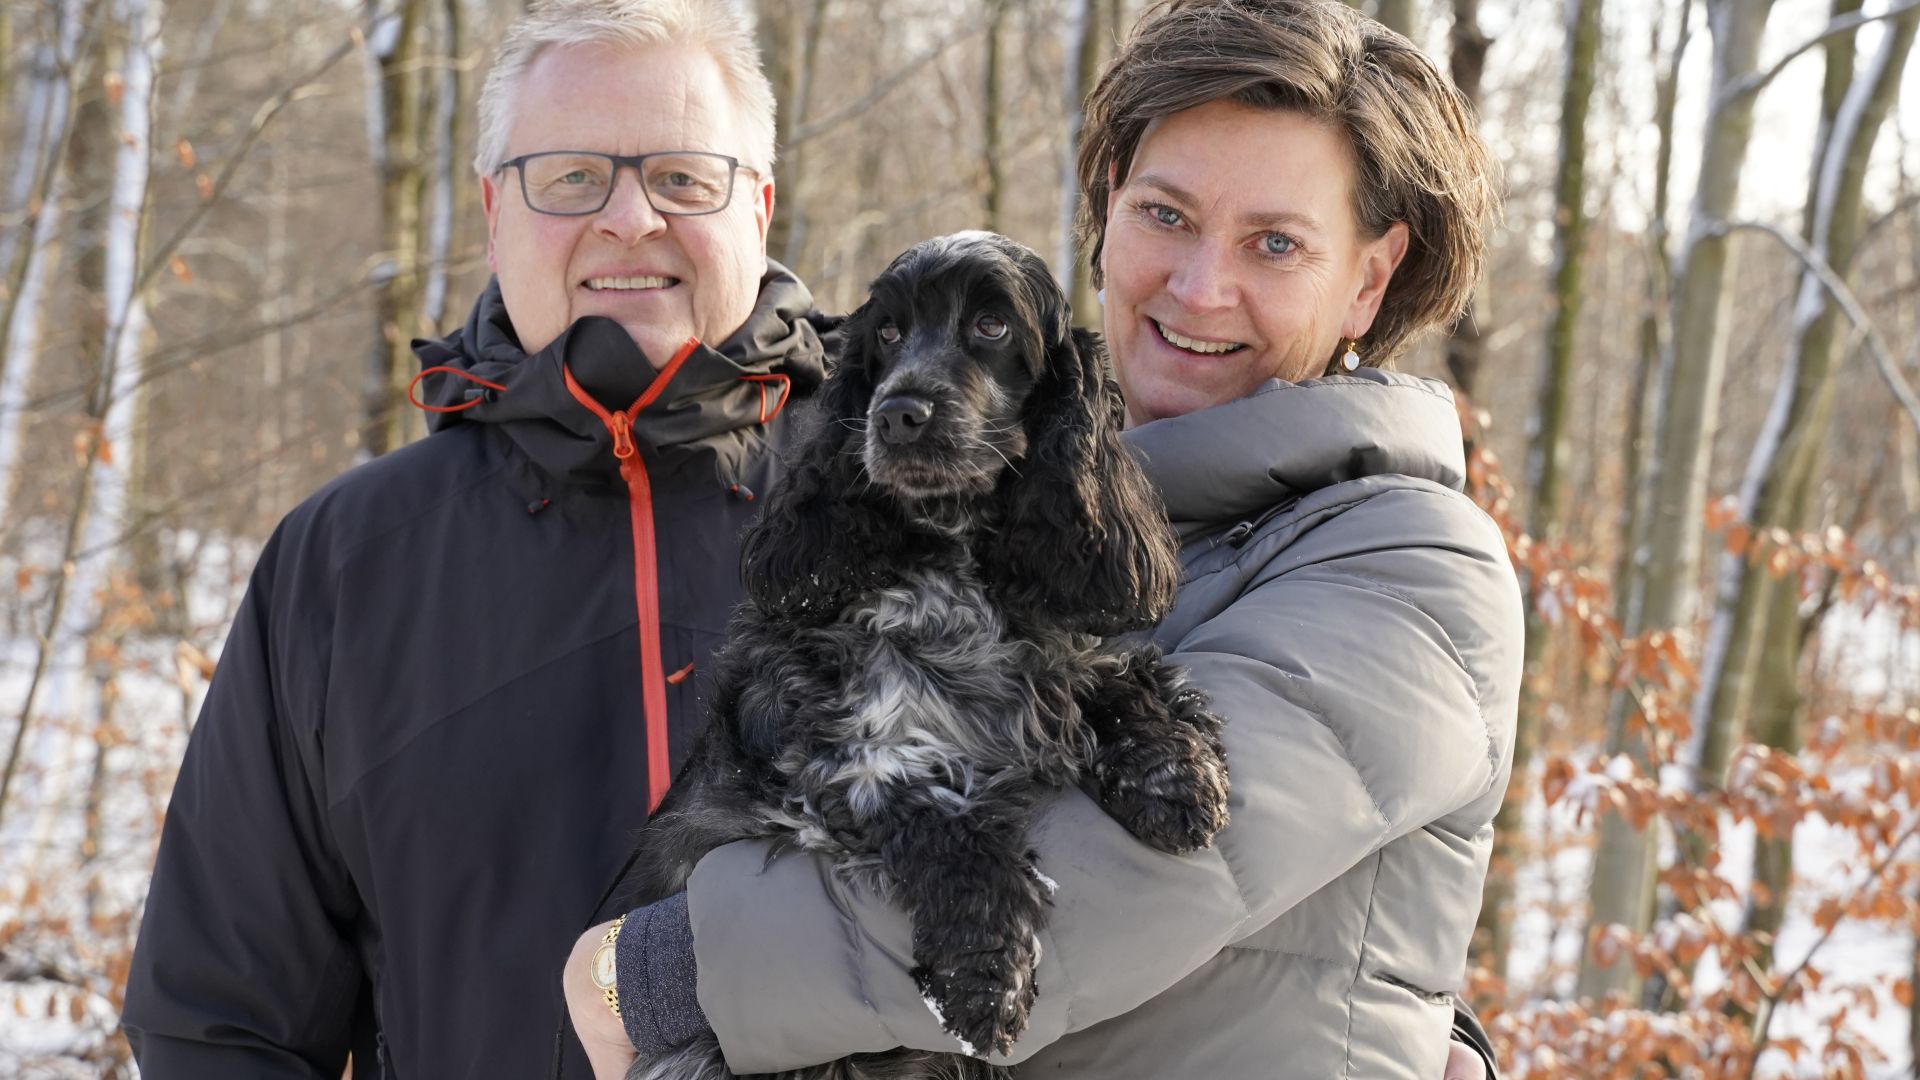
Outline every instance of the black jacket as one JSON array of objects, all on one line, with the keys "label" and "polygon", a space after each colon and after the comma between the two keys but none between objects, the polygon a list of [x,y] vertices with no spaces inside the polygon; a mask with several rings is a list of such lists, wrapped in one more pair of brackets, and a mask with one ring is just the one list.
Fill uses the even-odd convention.
[{"label": "black jacket", "polygon": [[[290,1077],[337,1079],[351,1048],[358,1078],[534,1077],[549,1072],[563,1010],[558,970],[576,936],[593,921],[667,772],[658,741],[682,751],[699,716],[698,675],[739,596],[737,538],[779,470],[775,444],[791,424],[782,407],[814,391],[824,368],[805,286],[775,266],[745,327],[717,350],[695,345],[657,375],[616,322],[587,317],[531,357],[519,349],[495,285],[482,295],[466,327],[444,342],[419,342],[425,403],[438,410],[433,436],[342,475],[290,514],[262,552],[186,754],[171,803],[129,982],[123,1022],[147,1080]],[[625,473],[615,459],[617,412],[640,403]]]}]

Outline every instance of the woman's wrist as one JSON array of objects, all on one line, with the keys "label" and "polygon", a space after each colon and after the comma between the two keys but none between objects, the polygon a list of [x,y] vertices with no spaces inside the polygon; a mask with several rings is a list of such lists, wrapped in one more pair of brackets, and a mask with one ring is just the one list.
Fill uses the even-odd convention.
[{"label": "woman's wrist", "polygon": [[572,1025],[598,1078],[620,1078],[636,1055],[619,1016],[609,1008],[604,995],[592,978],[592,960],[612,922],[591,927],[577,939],[563,970],[563,991]]},{"label": "woman's wrist", "polygon": [[656,1056],[687,1043],[710,1028],[697,999],[697,971],[687,896],[683,891],[630,913],[616,946],[619,993],[623,1006],[620,1016],[632,1045],[644,1056]]}]

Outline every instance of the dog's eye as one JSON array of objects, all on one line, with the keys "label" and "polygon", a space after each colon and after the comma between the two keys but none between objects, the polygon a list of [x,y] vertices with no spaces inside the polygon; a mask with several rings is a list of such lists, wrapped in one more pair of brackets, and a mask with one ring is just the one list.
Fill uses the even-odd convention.
[{"label": "dog's eye", "polygon": [[1007,334],[1007,324],[1001,319],[991,314],[979,316],[974,325],[975,332],[981,336],[990,340],[999,340]]},{"label": "dog's eye", "polygon": [[878,335],[881,341],[887,344],[895,344],[899,342],[901,336],[898,328],[893,322],[889,321],[881,324],[878,330]]}]

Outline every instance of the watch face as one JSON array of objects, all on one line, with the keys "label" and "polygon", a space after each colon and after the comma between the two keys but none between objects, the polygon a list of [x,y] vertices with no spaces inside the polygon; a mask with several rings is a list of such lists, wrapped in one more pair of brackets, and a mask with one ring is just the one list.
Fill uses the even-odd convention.
[{"label": "watch face", "polygon": [[603,990],[612,988],[615,984],[615,948],[611,943],[600,947],[592,957],[591,976],[596,986]]}]

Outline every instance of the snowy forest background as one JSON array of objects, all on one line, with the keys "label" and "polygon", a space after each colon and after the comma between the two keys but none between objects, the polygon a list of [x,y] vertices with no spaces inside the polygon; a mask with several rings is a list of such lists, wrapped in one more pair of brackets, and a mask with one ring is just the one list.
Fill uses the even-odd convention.
[{"label": "snowy forest background", "polygon": [[[1920,75],[1908,70],[1920,0],[1365,0],[1366,9],[1420,41],[1479,105],[1484,133],[1506,170],[1506,215],[1472,319],[1402,365],[1457,387],[1477,497],[1503,524],[1533,600],[1520,748],[1468,985],[1515,1077],[1917,1076],[1920,862]],[[280,515],[335,473],[423,432],[404,400],[409,338],[456,326],[485,277],[483,222],[470,169],[473,96],[514,0],[0,0],[0,847],[0,1076],[133,1076],[115,1020],[154,845],[173,774],[254,554]],[[1051,255],[1093,325],[1098,311],[1068,241],[1075,104],[1140,0],[734,0],[753,9],[783,109],[773,254],[800,272],[827,309],[847,309],[890,256],[917,239],[965,227],[995,227]]]}]

